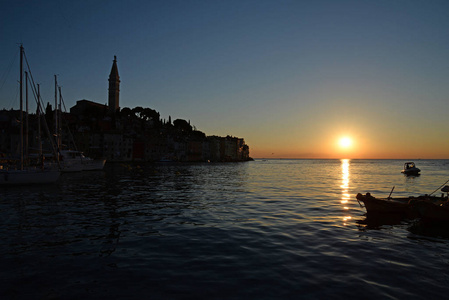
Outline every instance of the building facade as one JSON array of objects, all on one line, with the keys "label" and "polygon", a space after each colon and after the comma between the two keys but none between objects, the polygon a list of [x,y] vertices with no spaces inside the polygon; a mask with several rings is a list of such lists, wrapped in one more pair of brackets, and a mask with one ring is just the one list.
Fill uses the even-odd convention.
[{"label": "building facade", "polygon": [[[109,161],[166,161],[195,162],[208,161],[213,162],[236,161],[244,161],[249,159],[249,148],[242,139],[231,137],[206,136],[203,132],[194,130],[189,121],[178,119],[171,123],[171,116],[168,122],[162,121],[158,112],[148,108],[137,107],[132,109],[126,107],[121,110],[119,104],[120,81],[118,72],[116,56],[109,77],[109,105],[100,104],[86,99],[78,100],[74,106],[70,108],[70,113],[61,113],[61,126],[56,134],[53,127],[49,127],[49,136],[57,134],[62,137],[62,148],[67,149],[75,149],[83,152],[88,156],[94,158],[100,157],[105,158]],[[19,111],[12,111],[1,110],[0,115],[0,156],[16,156],[19,148]],[[28,149],[35,149],[43,148],[44,153],[51,153],[52,146],[49,139],[38,140],[39,132],[35,126],[26,131]],[[44,114],[41,118],[41,123],[53,124],[55,111],[48,103]],[[37,124],[37,115],[30,115],[30,124]]]}]

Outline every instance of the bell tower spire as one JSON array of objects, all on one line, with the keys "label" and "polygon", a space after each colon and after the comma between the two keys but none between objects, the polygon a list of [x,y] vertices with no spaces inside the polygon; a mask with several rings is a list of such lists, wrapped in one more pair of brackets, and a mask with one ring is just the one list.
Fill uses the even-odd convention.
[{"label": "bell tower spire", "polygon": [[120,83],[120,79],[117,66],[117,59],[115,55],[114,57],[113,64],[111,70],[108,81],[109,81],[109,95],[108,104],[109,112],[113,114],[118,110],[119,110],[119,103]]}]

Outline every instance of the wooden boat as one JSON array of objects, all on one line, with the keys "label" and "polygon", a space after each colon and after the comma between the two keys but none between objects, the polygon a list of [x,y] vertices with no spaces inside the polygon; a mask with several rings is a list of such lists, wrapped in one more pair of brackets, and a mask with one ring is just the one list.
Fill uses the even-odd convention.
[{"label": "wooden boat", "polygon": [[422,171],[418,168],[416,166],[414,162],[406,162],[404,165],[404,169],[400,172],[406,175],[419,175],[419,172]]},{"label": "wooden boat", "polygon": [[[449,200],[448,202],[449,197],[442,195],[442,199],[440,202],[436,202],[424,201],[420,199],[416,199],[410,203],[411,209],[415,211],[418,214],[422,221],[427,222],[449,222]],[[446,185],[440,190],[449,194],[449,186]]]},{"label": "wooden boat", "polygon": [[415,197],[412,196],[404,198],[394,198],[390,197],[384,198],[378,198],[374,197],[369,193],[364,194],[358,193],[356,197],[359,202],[363,202],[366,210],[368,214],[400,214],[407,218],[411,219],[416,218],[420,216],[417,210],[412,208],[411,203],[415,203],[415,201],[421,201],[433,204],[434,203],[439,204],[447,201],[447,197],[441,196],[443,197],[432,196],[426,195]]},{"label": "wooden boat", "polygon": [[394,199],[390,197],[386,198],[379,198],[373,197],[369,192],[364,195],[358,192],[356,198],[359,202],[363,202],[365,208],[368,214],[369,213],[406,213],[410,199],[408,198],[394,198]]},{"label": "wooden boat", "polygon": [[420,200],[411,202],[411,208],[418,214],[422,221],[433,222],[449,222],[449,202],[447,201],[439,204]]}]

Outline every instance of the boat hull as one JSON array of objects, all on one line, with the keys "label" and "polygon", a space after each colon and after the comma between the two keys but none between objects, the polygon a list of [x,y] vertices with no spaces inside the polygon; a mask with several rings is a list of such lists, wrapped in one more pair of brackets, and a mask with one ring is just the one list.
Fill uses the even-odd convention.
[{"label": "boat hull", "polygon": [[358,201],[363,202],[366,209],[367,213],[407,213],[408,208],[409,204],[409,199],[407,198],[390,199],[378,198],[371,196],[368,192],[365,196],[359,193],[356,197]]},{"label": "boat hull", "polygon": [[39,184],[43,184],[52,183],[56,182],[59,178],[60,174],[60,170],[47,170],[33,169],[29,170],[0,170],[0,186],[16,185]]},{"label": "boat hull", "polygon": [[402,198],[378,198],[374,197],[368,192],[365,196],[360,193],[356,197],[359,202],[363,202],[365,207],[368,214],[400,214],[406,218],[413,219],[418,218],[423,216],[420,210],[415,207],[415,203],[423,202],[432,205],[436,206],[447,202],[448,198],[447,197],[425,196]]},{"label": "boat hull", "polygon": [[409,169],[401,171],[401,173],[405,174],[406,175],[419,175],[420,171],[420,169],[416,168],[412,168],[414,169]]},{"label": "boat hull", "polygon": [[71,160],[63,161],[61,164],[62,172],[76,172],[85,171],[102,170],[104,167],[106,160],[97,160],[87,159],[84,159],[80,160]]},{"label": "boat hull", "polygon": [[72,172],[86,171],[99,170],[103,170],[106,160],[104,159],[93,159],[89,157],[85,157],[83,153],[79,151],[73,150],[61,150],[60,153],[61,154],[60,159],[61,169],[63,173]]},{"label": "boat hull", "polygon": [[420,201],[413,201],[411,204],[412,209],[418,213],[422,221],[429,222],[449,222],[449,204],[447,201],[439,204],[426,201],[418,200]]}]

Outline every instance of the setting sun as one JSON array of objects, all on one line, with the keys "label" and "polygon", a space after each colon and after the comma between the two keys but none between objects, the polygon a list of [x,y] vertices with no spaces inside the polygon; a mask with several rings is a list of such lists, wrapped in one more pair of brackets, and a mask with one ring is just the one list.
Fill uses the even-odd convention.
[{"label": "setting sun", "polygon": [[343,137],[339,139],[339,146],[344,149],[350,148],[352,145],[352,139],[348,137]]}]

